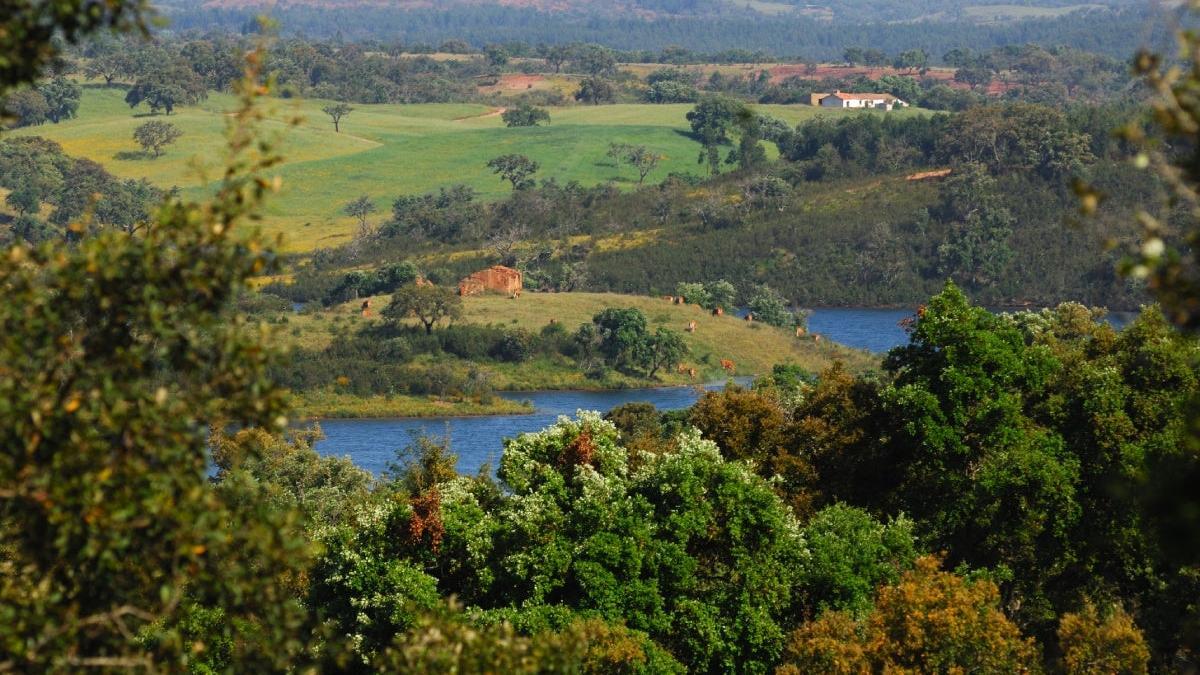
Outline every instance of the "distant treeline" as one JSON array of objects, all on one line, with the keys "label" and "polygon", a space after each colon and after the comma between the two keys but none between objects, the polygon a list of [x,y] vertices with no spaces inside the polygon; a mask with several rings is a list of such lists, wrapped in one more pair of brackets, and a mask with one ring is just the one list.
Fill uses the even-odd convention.
[{"label": "distant treeline", "polygon": [[[341,38],[348,40],[380,39],[399,40],[417,47],[435,45],[450,39],[461,39],[475,46],[512,41],[557,43],[592,42],[627,50],[661,49],[673,46],[706,51],[740,49],[749,45],[775,56],[825,60],[839,59],[847,47],[865,45],[891,53],[920,48],[939,55],[957,48],[988,49],[1012,44],[1031,43],[1063,45],[1124,58],[1143,45],[1162,45],[1170,34],[1159,10],[1143,7],[1069,14],[1061,17],[988,24],[966,21],[893,23],[871,22],[833,24],[804,16],[766,17],[749,12],[713,17],[670,17],[651,20],[588,15],[546,13],[524,8],[477,6],[407,11],[380,7],[326,9],[296,5],[268,10],[283,34]],[[174,31],[208,31],[255,32],[260,9],[233,9],[168,7],[164,10]]]}]

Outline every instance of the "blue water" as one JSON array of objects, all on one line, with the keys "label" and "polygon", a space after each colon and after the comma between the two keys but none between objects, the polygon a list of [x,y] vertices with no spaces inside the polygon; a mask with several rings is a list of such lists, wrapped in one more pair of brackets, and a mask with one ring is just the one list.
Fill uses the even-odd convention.
[{"label": "blue water", "polygon": [[914,310],[906,309],[819,309],[813,311],[808,319],[808,328],[810,332],[818,334],[837,343],[856,348],[868,349],[873,352],[882,353],[907,342],[908,337],[901,325],[902,320],[914,317]]},{"label": "blue water", "polygon": [[[882,354],[895,347],[907,343],[908,336],[901,324],[905,320],[915,318],[915,309],[846,309],[838,308],[814,310],[807,321],[809,330],[841,344]],[[1136,317],[1137,313],[1125,312],[1110,312],[1103,319],[1118,329],[1122,328]],[[1014,311],[1010,310],[993,310],[998,311]]]},{"label": "blue water", "polygon": [[[530,401],[536,409],[533,414],[467,418],[325,420],[320,423],[327,437],[315,446],[323,455],[349,455],[359,466],[377,473],[383,470],[398,450],[408,446],[416,435],[422,434],[449,438],[451,448],[459,456],[458,471],[473,474],[486,462],[495,467],[503,446],[503,440],[525,432],[539,431],[554,423],[560,415],[572,416],[579,410],[606,411],[629,402],[650,402],[662,411],[690,407],[702,393],[702,388],[676,387],[600,392],[557,391],[503,394],[509,399]],[[813,312],[808,321],[810,331],[842,344],[881,353],[906,342],[908,338],[900,323],[913,315],[913,310],[891,309],[821,309]],[[1110,315],[1109,320],[1119,327],[1129,319],[1124,315]]]},{"label": "blue water", "polygon": [[458,456],[459,473],[475,474],[484,463],[496,466],[503,446],[502,441],[526,432],[538,431],[552,425],[560,415],[574,416],[578,410],[607,411],[622,404],[634,402],[650,402],[662,411],[690,407],[705,389],[720,389],[724,383],[698,387],[675,387],[594,392],[564,391],[504,393],[505,398],[530,401],[536,409],[533,414],[450,418],[325,420],[320,422],[326,438],[315,445],[318,451],[327,455],[349,455],[357,465],[376,473],[382,471],[398,450],[408,446],[417,435],[448,437],[452,449]]}]

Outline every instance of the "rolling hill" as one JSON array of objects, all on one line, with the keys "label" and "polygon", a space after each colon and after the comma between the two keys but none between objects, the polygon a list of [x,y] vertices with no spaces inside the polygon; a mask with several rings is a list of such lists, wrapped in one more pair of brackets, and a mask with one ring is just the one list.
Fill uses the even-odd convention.
[{"label": "rolling hill", "polygon": [[[552,108],[549,126],[520,129],[507,129],[494,108],[475,104],[359,105],[342,122],[342,133],[336,133],[321,108],[328,101],[276,101],[273,128],[284,133],[283,191],[270,202],[262,224],[268,233],[284,235],[284,250],[299,251],[345,243],[354,231],[354,220],[340,209],[357,196],[367,194],[379,209],[373,220],[386,220],[392,201],[401,195],[426,193],[455,184],[467,184],[483,198],[499,198],[510,188],[487,168],[488,159],[508,153],[525,154],[542,165],[537,177],[579,182],[586,186],[609,183],[629,189],[637,182],[632,170],[617,168],[606,155],[611,142],[642,144],[666,157],[648,180],[660,180],[671,172],[702,173],[696,162],[699,145],[689,134],[685,114],[692,106],[637,104]],[[78,118],[58,124],[24,128],[12,134],[41,136],[61,144],[67,154],[97,161],[120,178],[146,178],[159,187],[201,191],[216,175],[229,95],[213,94],[199,105],[181,108],[168,117],[156,117],[170,122],[184,131],[181,140],[158,159],[145,158],[132,138],[133,129],[150,118],[130,111],[119,88],[86,87]],[[818,114],[846,114],[803,106],[763,105],[758,110],[793,124]],[[284,120],[297,115],[304,121],[289,129]]]},{"label": "rolling hill", "polygon": [[1052,18],[1077,11],[1085,11],[1135,5],[1136,0],[1019,0],[1005,3],[994,0],[829,0],[814,2],[806,0],[460,0],[205,0],[199,5],[209,8],[229,8],[306,6],[316,8],[384,7],[399,10],[434,10],[447,12],[494,7],[536,11],[541,13],[636,17],[644,19],[709,16],[748,11],[767,16],[793,15],[843,22],[972,20],[984,22],[989,21]]}]

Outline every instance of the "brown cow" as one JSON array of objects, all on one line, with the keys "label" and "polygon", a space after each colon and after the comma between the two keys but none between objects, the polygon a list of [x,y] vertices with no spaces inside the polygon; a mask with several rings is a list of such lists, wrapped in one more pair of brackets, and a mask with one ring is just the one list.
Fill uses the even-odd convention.
[{"label": "brown cow", "polygon": [[745,321],[748,322],[753,322],[754,320],[753,315],[752,313],[748,313],[745,317]]},{"label": "brown cow", "polygon": [[684,303],[684,298],[682,297],[675,297],[674,300],[674,304],[679,305],[685,304]]},{"label": "brown cow", "polygon": [[712,310],[712,315],[716,317],[720,317],[724,315],[723,308],[717,307]]},{"label": "brown cow", "polygon": [[815,344],[820,344],[821,342],[821,336],[818,334],[813,334],[813,339]]},{"label": "brown cow", "polygon": [[663,296],[663,299],[670,303],[674,303],[675,299],[674,296]]},{"label": "brown cow", "polygon": [[731,373],[735,372],[736,367],[733,361],[728,359],[722,359],[720,362],[721,367],[725,370]]},{"label": "brown cow", "polygon": [[796,326],[795,333],[796,337],[801,338],[806,335],[806,329],[800,326]]},{"label": "brown cow", "polygon": [[370,311],[371,301],[369,297],[368,299],[364,300],[361,306],[361,313],[364,318],[369,317],[371,313]]},{"label": "brown cow", "polygon": [[697,376],[697,372],[696,368],[688,368],[688,373],[691,379],[695,380]]},{"label": "brown cow", "polygon": [[687,332],[692,333],[696,332],[697,326],[697,322],[693,320],[694,321],[690,321],[687,327]]},{"label": "brown cow", "polygon": [[556,325],[558,324],[558,320],[556,318],[552,318],[548,321],[550,325]]},{"label": "brown cow", "polygon": [[688,371],[688,367],[684,364],[683,365],[682,363],[677,365],[677,373],[682,374],[686,373]]}]

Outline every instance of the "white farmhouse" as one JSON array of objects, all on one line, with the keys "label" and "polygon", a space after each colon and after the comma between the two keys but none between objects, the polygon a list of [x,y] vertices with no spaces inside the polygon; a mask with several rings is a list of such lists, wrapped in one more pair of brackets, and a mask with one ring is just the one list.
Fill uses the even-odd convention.
[{"label": "white farmhouse", "polygon": [[818,103],[820,107],[831,108],[878,109],[889,111],[896,107],[908,107],[907,103],[900,99],[889,94],[861,93],[846,93],[838,91],[819,98]]}]

